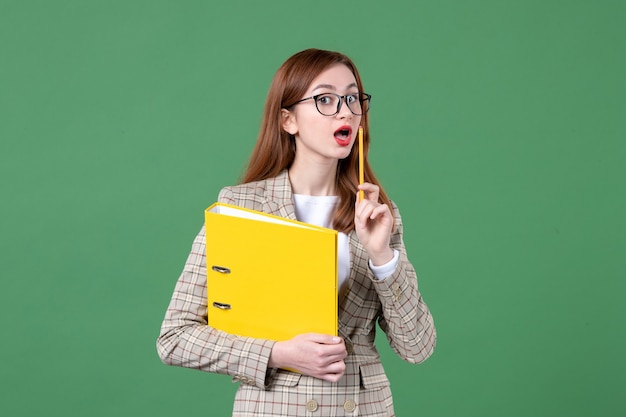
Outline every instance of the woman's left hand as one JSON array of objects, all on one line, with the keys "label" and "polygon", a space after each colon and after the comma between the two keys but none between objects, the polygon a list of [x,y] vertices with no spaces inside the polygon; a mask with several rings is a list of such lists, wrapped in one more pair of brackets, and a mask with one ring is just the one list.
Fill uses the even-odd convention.
[{"label": "woman's left hand", "polygon": [[379,203],[379,186],[369,183],[365,183],[358,186],[359,190],[364,190],[365,198],[360,202],[358,193],[355,205],[355,230],[360,241],[364,246],[373,264],[376,266],[382,265],[392,260],[394,255],[393,251],[390,247],[390,236],[394,222],[394,218],[389,207],[385,204]]}]

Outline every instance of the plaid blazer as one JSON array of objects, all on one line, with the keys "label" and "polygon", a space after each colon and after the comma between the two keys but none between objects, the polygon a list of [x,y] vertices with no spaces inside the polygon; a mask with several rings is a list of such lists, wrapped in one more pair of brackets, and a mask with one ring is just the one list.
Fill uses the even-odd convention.
[{"label": "plaid blazer", "polygon": [[[434,350],[436,334],[432,317],[418,290],[416,273],[407,258],[402,238],[402,223],[397,207],[392,203],[396,227],[391,237],[391,247],[399,251],[399,261],[395,272],[383,280],[376,280],[368,265],[368,257],[355,232],[349,233],[351,271],[348,279],[347,290],[339,304],[339,335],[344,338],[347,350],[346,371],[340,381],[333,383],[281,369],[270,369],[267,365],[274,341],[232,335],[207,326],[207,314],[205,232],[204,227],[194,240],[191,251],[176,286],[166,313],[157,342],[157,351],[162,361],[167,364],[229,375],[241,383],[235,397],[233,416],[394,416],[390,387],[374,343],[377,322],[386,335],[392,349],[403,359],[411,363],[419,363],[428,358]],[[218,200],[224,202],[296,220],[291,187],[286,170],[278,176],[272,179],[225,188],[220,192]]]}]

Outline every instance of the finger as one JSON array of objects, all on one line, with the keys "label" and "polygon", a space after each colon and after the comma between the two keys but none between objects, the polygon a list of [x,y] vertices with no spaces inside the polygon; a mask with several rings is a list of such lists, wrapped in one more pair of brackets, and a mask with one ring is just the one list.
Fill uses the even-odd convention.
[{"label": "finger", "polygon": [[311,350],[309,355],[308,362],[317,372],[324,373],[329,372],[334,373],[337,366],[335,364],[344,360],[347,355],[347,352],[344,345],[331,345],[317,344],[314,349]]},{"label": "finger", "polygon": [[387,214],[391,214],[390,213],[388,206],[386,205],[381,204],[373,209],[368,217],[373,220],[377,218],[377,217],[381,217],[382,218],[387,217]]},{"label": "finger", "polygon": [[368,200],[359,205],[356,210],[356,218],[361,228],[365,228],[368,220],[374,211],[376,206],[375,207],[374,203]]},{"label": "finger", "polygon": [[360,184],[357,186],[358,188],[368,192],[372,192],[380,190],[378,185],[367,182],[362,183],[364,184]]},{"label": "finger", "polygon": [[332,363],[327,366],[326,371],[327,373],[336,374],[343,374],[346,368],[345,362],[343,360],[339,360]]},{"label": "finger", "polygon": [[347,350],[344,348],[339,351],[335,352],[327,357],[327,363],[330,364],[343,361],[347,356]]},{"label": "finger", "polygon": [[330,345],[328,344],[322,345],[323,350],[323,354],[327,361],[327,363],[335,362],[336,361],[341,360],[347,356],[347,351],[344,343],[340,343],[342,344]]},{"label": "finger", "polygon": [[325,380],[329,382],[333,382],[334,383],[339,381],[343,375],[343,373],[337,373],[335,374],[328,374],[322,375],[318,378]]},{"label": "finger", "polygon": [[333,382],[337,382],[341,378],[345,372],[346,367],[344,361],[339,361],[330,365],[322,375],[320,375],[321,379]]},{"label": "finger", "polygon": [[378,201],[379,195],[379,190],[380,190],[379,186],[369,183],[365,183],[358,185],[358,189],[364,191],[366,196],[366,199],[369,200],[374,201]]}]

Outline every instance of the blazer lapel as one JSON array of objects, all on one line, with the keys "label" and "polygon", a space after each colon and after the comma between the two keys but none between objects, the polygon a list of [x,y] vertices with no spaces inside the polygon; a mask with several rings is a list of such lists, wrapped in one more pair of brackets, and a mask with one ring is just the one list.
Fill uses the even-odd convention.
[{"label": "blazer lapel", "polygon": [[263,211],[267,213],[276,215],[293,220],[297,220],[291,185],[288,176],[288,171],[285,170],[277,176],[271,179],[266,180],[265,197],[263,204]]}]

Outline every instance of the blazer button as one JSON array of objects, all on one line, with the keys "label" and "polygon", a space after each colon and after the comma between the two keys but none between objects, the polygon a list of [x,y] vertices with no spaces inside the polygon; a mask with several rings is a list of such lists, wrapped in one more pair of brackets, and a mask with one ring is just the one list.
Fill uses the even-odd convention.
[{"label": "blazer button", "polygon": [[306,404],[306,409],[311,412],[313,412],[317,410],[318,408],[318,402],[315,400],[309,400]]},{"label": "blazer button", "polygon": [[356,403],[352,400],[346,400],[344,404],[344,410],[348,412],[353,412],[356,408]]}]

